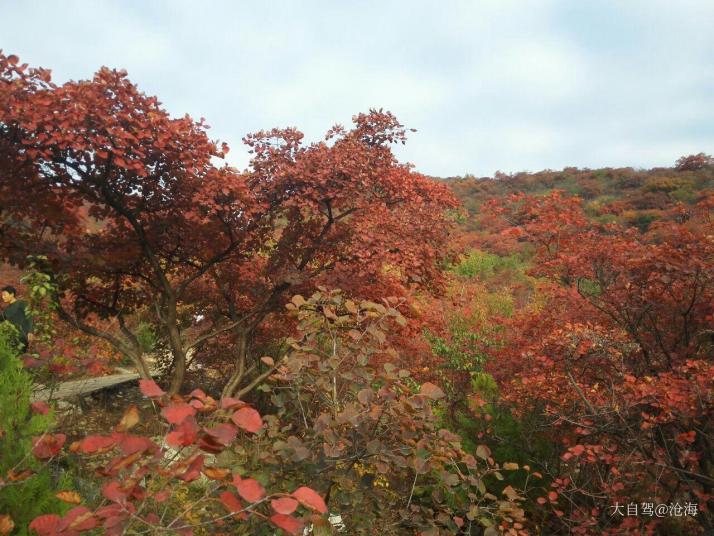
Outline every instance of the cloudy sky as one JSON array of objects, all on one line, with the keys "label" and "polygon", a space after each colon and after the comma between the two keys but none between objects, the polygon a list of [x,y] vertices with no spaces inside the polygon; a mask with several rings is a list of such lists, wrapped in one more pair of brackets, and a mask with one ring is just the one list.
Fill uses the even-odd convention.
[{"label": "cloudy sky", "polygon": [[249,160],[240,140],[249,132],[279,126],[298,126],[310,141],[319,140],[334,123],[349,124],[352,115],[372,107],[390,109],[406,126],[418,129],[398,155],[426,174],[444,176],[561,168],[570,165],[582,167],[671,165],[680,155],[714,150],[714,1],[473,0],[469,1],[239,1],[1,0],[0,48],[33,65],[51,68],[56,81],[87,78],[101,65],[127,69],[131,79],[149,94],[156,94],[172,114],[207,118],[212,136],[231,144],[230,163],[244,169]]}]

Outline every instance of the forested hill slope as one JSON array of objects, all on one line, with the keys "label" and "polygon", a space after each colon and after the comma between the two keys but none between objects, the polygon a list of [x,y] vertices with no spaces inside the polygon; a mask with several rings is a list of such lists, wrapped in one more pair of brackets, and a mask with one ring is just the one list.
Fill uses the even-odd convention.
[{"label": "forested hill slope", "polygon": [[[488,200],[505,197],[518,192],[534,195],[544,194],[554,190],[562,190],[567,194],[576,195],[582,198],[587,215],[600,222],[614,221],[638,227],[644,231],[654,221],[661,218],[678,203],[689,205],[695,204],[714,190],[714,160],[708,155],[700,154],[680,158],[672,168],[655,168],[647,170],[629,168],[580,169],[570,166],[560,171],[546,170],[533,173],[524,172],[508,175],[497,172],[495,177],[478,178],[469,176],[444,178],[470,215],[477,216],[481,205]],[[464,223],[466,229],[472,231],[479,228],[479,217],[470,217]]]}]

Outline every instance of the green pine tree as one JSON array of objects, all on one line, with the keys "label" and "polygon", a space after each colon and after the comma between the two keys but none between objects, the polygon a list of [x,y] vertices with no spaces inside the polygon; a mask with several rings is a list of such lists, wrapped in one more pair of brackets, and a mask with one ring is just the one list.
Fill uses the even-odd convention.
[{"label": "green pine tree", "polygon": [[[45,463],[36,460],[31,453],[33,436],[40,436],[52,427],[53,421],[51,412],[45,415],[32,413],[30,402],[32,380],[30,374],[24,370],[18,356],[14,327],[4,321],[0,326],[0,479],[0,514],[9,514],[17,527],[12,534],[29,535],[28,525],[37,516],[48,513],[64,513],[69,507],[54,497],[54,493],[64,489],[70,489],[71,485],[70,478],[65,474],[60,475]],[[8,472],[12,470],[16,473],[28,469],[32,470],[35,474],[26,480],[14,482],[8,480]]]}]

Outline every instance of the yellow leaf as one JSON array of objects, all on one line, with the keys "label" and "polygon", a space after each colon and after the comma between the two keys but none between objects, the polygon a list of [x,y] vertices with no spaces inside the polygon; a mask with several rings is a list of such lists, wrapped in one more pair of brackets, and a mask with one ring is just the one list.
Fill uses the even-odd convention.
[{"label": "yellow leaf", "polygon": [[503,469],[506,470],[518,470],[519,468],[519,463],[507,462],[503,464]]},{"label": "yellow leaf", "polygon": [[7,475],[8,481],[21,481],[25,480],[34,474],[34,472],[30,470],[26,470],[16,473],[12,470],[10,470]]},{"label": "yellow leaf", "polygon": [[209,478],[216,480],[222,480],[226,478],[230,473],[229,469],[210,467],[203,469],[203,473]]},{"label": "yellow leaf", "polygon": [[515,489],[512,486],[508,485],[510,486],[506,486],[502,492],[505,496],[506,495],[509,500],[514,500],[518,498],[519,496]]},{"label": "yellow leaf", "polygon": [[15,523],[9,515],[0,515],[0,535],[4,536],[5,535],[9,535],[15,527]]},{"label": "yellow leaf", "polygon": [[55,494],[56,497],[62,501],[72,504],[80,504],[81,498],[79,494],[73,491],[62,491]]},{"label": "yellow leaf", "polygon": [[489,448],[487,446],[483,445],[479,445],[478,447],[477,445],[476,453],[477,457],[482,458],[480,459],[486,460],[491,456],[491,452]]},{"label": "yellow leaf", "polygon": [[116,427],[116,431],[121,432],[125,432],[129,430],[139,423],[140,419],[138,409],[136,405],[131,405],[126,411],[123,416],[120,422]]}]

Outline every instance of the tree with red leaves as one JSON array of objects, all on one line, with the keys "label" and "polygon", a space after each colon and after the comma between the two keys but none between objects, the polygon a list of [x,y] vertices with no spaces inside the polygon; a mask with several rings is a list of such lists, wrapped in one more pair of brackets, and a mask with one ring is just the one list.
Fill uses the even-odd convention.
[{"label": "tree with red leaves", "polygon": [[[203,121],[170,117],[156,98],[145,95],[128,80],[125,72],[101,68],[91,80],[53,84],[47,71],[20,66],[17,57],[0,55],[0,171],[5,179],[0,187],[1,227],[0,248],[2,258],[24,267],[29,256],[44,257],[57,288],[58,315],[78,330],[104,339],[133,362],[144,379],[150,375],[133,322],[140,315],[150,320],[169,351],[172,367],[170,393],[178,392],[184,379],[189,354],[211,356],[210,345],[230,357],[231,371],[223,395],[244,394],[267,378],[279,364],[261,372],[251,349],[257,332],[272,318],[271,328],[277,327],[288,296],[327,284],[367,298],[406,291],[410,286],[439,287],[439,266],[447,254],[448,223],[444,211],[456,203],[445,188],[397,162],[389,146],[405,140],[405,128],[388,112],[374,111],[356,116],[352,130],[335,127],[322,142],[303,146],[301,133],[294,129],[263,131],[245,138],[253,153],[250,169],[243,173],[215,163],[229,149],[208,139]],[[119,329],[106,328],[110,319]]]},{"label": "tree with red leaves", "polygon": [[[612,224],[600,225],[588,222],[577,198],[567,198],[557,192],[545,197],[516,196],[497,210],[513,224],[512,232],[537,247],[535,274],[543,278],[546,306],[518,317],[512,324],[508,344],[492,362],[491,370],[501,384],[505,397],[517,404],[518,412],[539,412],[549,425],[549,437],[558,437],[560,457],[551,464],[552,491],[559,500],[551,506],[554,516],[545,519],[552,533],[620,534],[624,531],[681,530],[691,534],[714,527],[710,508],[714,507],[714,459],[711,446],[714,418],[714,221],[711,216],[712,198],[705,199],[693,208],[677,207],[670,217],[652,226],[646,233]],[[697,504],[697,516],[665,520],[654,517],[622,517],[609,515],[614,503]]]},{"label": "tree with red leaves", "polygon": [[710,166],[714,165],[714,159],[709,155],[702,152],[695,155],[694,154],[680,157],[675,164],[676,171],[695,171]]}]

